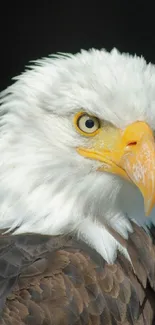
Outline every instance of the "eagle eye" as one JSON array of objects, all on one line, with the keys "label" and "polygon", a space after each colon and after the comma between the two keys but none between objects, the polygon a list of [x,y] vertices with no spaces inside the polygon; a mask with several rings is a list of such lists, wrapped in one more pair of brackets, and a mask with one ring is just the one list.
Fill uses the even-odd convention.
[{"label": "eagle eye", "polygon": [[100,128],[100,122],[98,118],[94,116],[92,116],[86,113],[77,113],[74,119],[74,123],[76,127],[77,130],[81,133],[86,136],[92,136],[96,134]]}]

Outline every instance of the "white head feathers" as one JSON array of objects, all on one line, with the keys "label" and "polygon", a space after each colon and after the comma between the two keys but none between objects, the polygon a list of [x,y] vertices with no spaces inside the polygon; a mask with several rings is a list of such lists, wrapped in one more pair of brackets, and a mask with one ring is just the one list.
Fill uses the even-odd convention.
[{"label": "white head feathers", "polygon": [[95,171],[100,163],[79,156],[75,149],[79,145],[89,143],[90,140],[83,137],[77,133],[73,126],[73,117],[75,113],[82,109],[102,119],[109,121],[118,127],[124,128],[128,124],[137,120],[146,121],[155,130],[155,66],[147,64],[143,58],[133,57],[126,54],[121,54],[115,49],[109,53],[104,50],[94,50],[84,51],[75,55],[61,55],[40,60],[30,69],[17,78],[15,83],[1,94],[0,121],[0,228],[13,230],[17,233],[22,232],[35,232],[51,234],[59,234],[73,231],[83,238],[110,262],[114,260],[117,248],[121,249],[121,247],[105,228],[107,223],[127,239],[128,231],[132,230],[128,218],[141,218],[137,220],[143,223],[143,201],[138,190],[133,186],[116,176]]}]

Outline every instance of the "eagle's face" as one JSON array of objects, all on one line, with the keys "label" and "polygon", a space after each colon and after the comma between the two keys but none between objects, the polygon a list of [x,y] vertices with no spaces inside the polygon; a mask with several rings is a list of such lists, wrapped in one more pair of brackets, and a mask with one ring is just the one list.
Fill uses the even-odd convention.
[{"label": "eagle's face", "polygon": [[88,52],[84,51],[74,56],[70,55],[65,57],[61,56],[56,59],[50,58],[39,61],[36,66],[19,77],[15,84],[3,92],[1,101],[0,134],[1,139],[0,144],[0,228],[14,229],[18,226],[17,232],[27,232],[32,231],[51,234],[59,234],[73,231],[83,238],[109,261],[113,261],[117,247],[121,249],[118,243],[106,228],[112,228],[125,238],[132,229],[129,219],[134,219],[143,224],[145,214],[153,216],[153,208],[155,201],[155,150],[153,130],[155,130],[155,69],[153,65],[147,65],[144,59],[122,54],[115,50],[111,52],[93,50]]}]

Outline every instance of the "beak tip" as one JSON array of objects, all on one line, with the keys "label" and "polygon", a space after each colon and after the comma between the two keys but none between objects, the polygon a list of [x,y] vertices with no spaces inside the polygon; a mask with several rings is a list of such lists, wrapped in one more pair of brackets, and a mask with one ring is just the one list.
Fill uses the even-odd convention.
[{"label": "beak tip", "polygon": [[149,217],[151,213],[154,206],[154,204],[155,203],[151,202],[151,200],[146,200],[148,201],[144,201],[145,212],[145,216],[148,217]]}]

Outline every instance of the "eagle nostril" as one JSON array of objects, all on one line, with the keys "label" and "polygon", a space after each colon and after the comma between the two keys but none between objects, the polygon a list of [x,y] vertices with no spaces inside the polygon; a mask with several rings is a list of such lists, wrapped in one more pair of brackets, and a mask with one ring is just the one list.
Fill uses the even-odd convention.
[{"label": "eagle nostril", "polygon": [[129,146],[133,146],[137,144],[137,141],[133,141],[131,142],[130,142],[126,145]]}]

